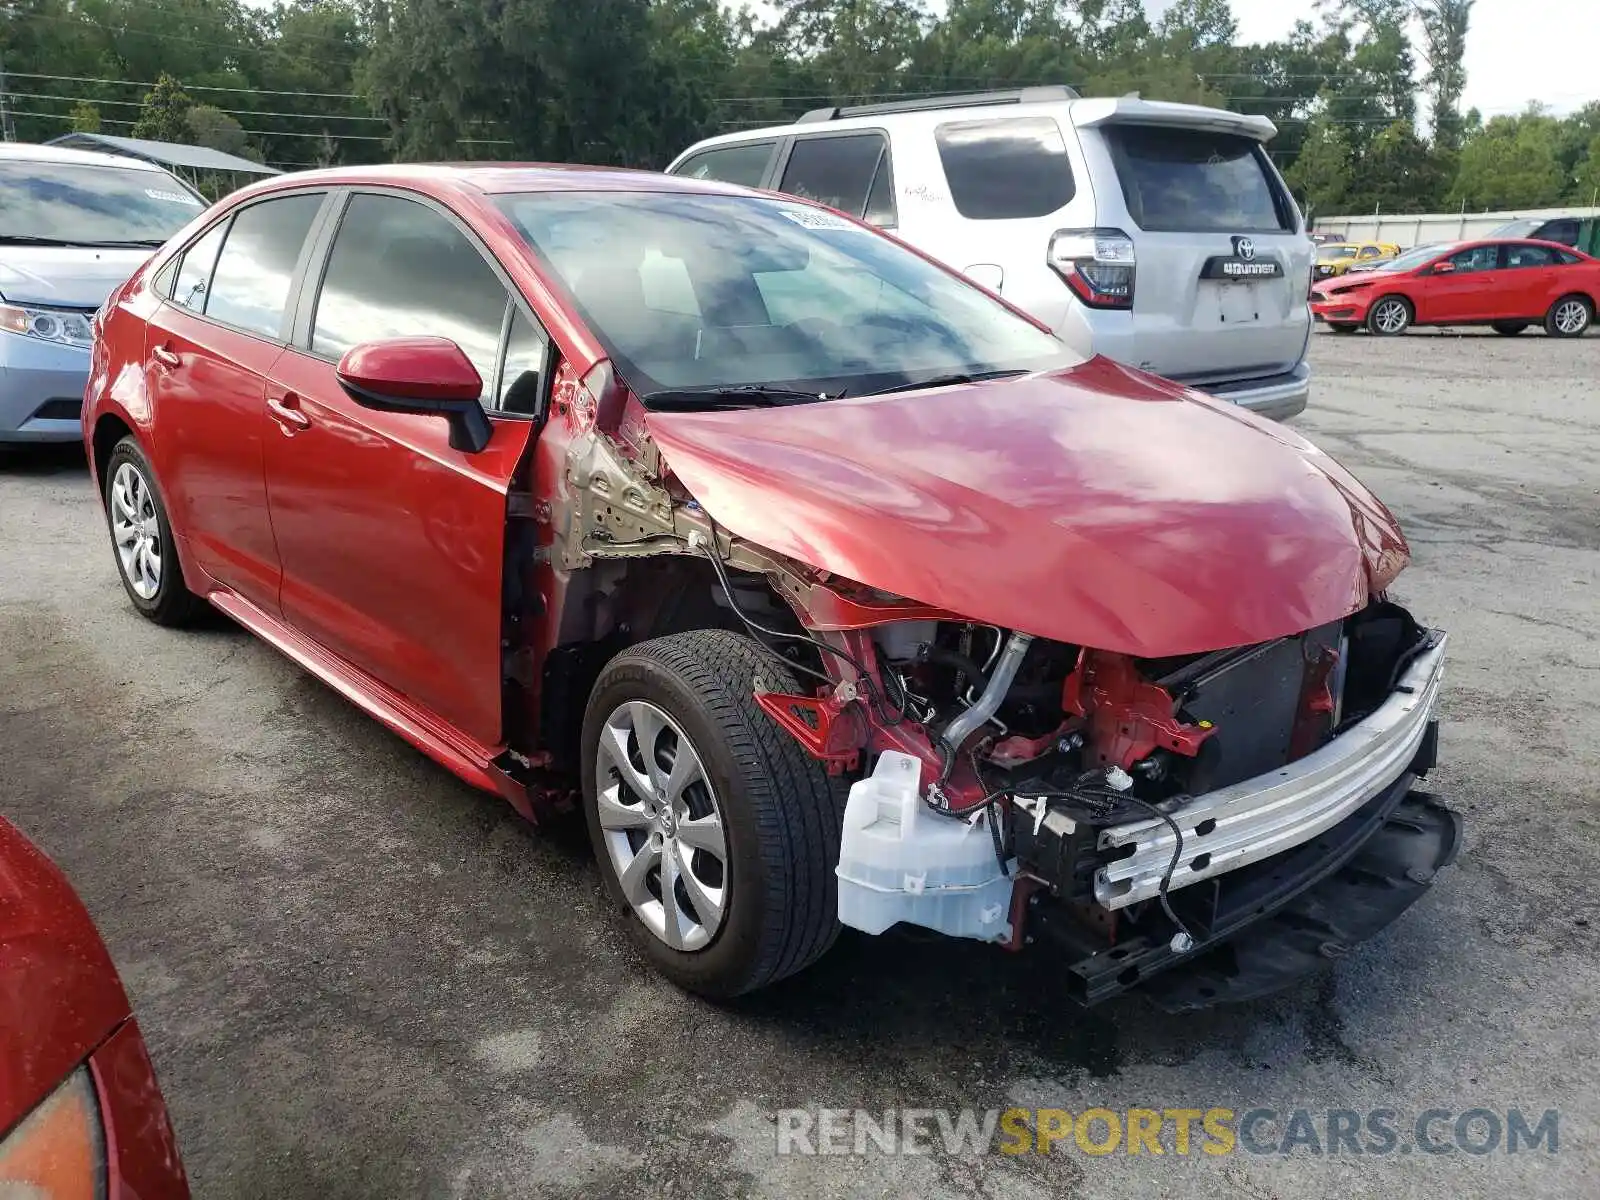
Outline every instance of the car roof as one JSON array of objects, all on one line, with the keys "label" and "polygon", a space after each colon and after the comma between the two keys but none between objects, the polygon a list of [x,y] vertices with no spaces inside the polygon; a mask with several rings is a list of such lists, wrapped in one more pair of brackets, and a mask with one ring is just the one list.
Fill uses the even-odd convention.
[{"label": "car roof", "polygon": [[281,175],[243,190],[251,194],[303,186],[395,186],[426,190],[432,187],[454,187],[489,195],[506,193],[576,191],[657,192],[751,195],[752,190],[731,184],[666,175],[658,172],[623,168],[535,163],[483,163],[405,164],[332,168]]},{"label": "car roof", "polygon": [[122,155],[39,144],[13,142],[0,144],[0,161],[14,161],[44,163],[62,163],[114,167],[166,175],[165,169],[157,165]]},{"label": "car roof", "polygon": [[1225,127],[1227,131],[1267,142],[1278,130],[1268,117],[1185,103],[1145,100],[1137,96],[996,100],[993,104],[959,103],[963,95],[951,95],[952,104],[891,111],[871,106],[859,111],[843,110],[843,115],[827,121],[801,120],[716,135],[697,141],[680,152],[669,167],[678,165],[690,155],[718,147],[813,134],[882,131],[889,125],[929,130],[950,122],[980,121],[1067,113],[1076,127],[1101,127],[1123,123],[1203,128]]}]

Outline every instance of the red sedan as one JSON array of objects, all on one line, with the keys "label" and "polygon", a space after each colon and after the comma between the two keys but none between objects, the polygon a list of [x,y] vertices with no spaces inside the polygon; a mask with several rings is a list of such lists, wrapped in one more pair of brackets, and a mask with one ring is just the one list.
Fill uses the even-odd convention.
[{"label": "red sedan", "polygon": [[1312,291],[1312,313],[1336,332],[1348,333],[1362,327],[1379,336],[1399,336],[1414,325],[1488,325],[1503,335],[1514,335],[1538,323],[1554,337],[1581,337],[1591,326],[1600,296],[1600,260],[1556,243],[1527,240],[1493,240],[1416,248],[1375,269],[1319,284]]},{"label": "red sedan", "polygon": [[711,182],[631,172],[487,166],[365,168],[290,175],[234,193],[156,255],[102,309],[85,409],[85,430],[121,582],[139,614],[178,626],[209,602],[471,783],[502,796],[533,820],[581,806],[610,901],[649,962],[687,989],[727,997],[783,979],[822,955],[843,924],[874,934],[905,922],[1014,949],[1050,939],[1083,1002],[1154,984],[1173,1007],[1198,1007],[1286,982],[1396,918],[1455,853],[1455,817],[1411,788],[1430,769],[1445,639],[1386,598],[1409,553],[1392,514],[1350,475],[1286,428],[1108,359],[1085,360],[1004,301],[865,224],[811,203]]},{"label": "red sedan", "polygon": [[111,960],[88,915],[59,869],[0,817],[0,1197],[48,1197],[57,1200],[184,1200],[190,1195],[168,1117],[143,1040]]}]

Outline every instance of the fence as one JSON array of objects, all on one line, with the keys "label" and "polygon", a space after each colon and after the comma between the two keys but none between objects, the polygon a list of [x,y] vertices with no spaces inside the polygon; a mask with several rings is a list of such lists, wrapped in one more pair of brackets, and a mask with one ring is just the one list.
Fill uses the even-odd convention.
[{"label": "fence", "polygon": [[1561,216],[1600,217],[1600,207],[1572,207],[1565,208],[1512,210],[1497,212],[1408,215],[1370,215],[1317,217],[1314,222],[1315,232],[1335,234],[1351,241],[1374,241],[1392,243],[1407,247],[1487,236],[1496,228],[1510,221],[1521,218],[1541,219]]}]

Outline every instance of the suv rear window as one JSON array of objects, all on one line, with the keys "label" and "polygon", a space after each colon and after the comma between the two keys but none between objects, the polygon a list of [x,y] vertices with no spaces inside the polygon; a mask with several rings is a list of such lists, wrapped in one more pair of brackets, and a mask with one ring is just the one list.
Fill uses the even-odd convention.
[{"label": "suv rear window", "polygon": [[970,219],[1008,219],[1046,216],[1068,203],[1075,195],[1075,183],[1062,135],[1054,119],[1042,117],[948,123],[937,127],[936,141],[953,202],[959,214]]},{"label": "suv rear window", "polygon": [[1269,232],[1294,228],[1287,201],[1270,176],[1264,153],[1256,140],[1240,135],[1156,126],[1121,125],[1105,129],[1130,215],[1142,230],[1174,232]]}]

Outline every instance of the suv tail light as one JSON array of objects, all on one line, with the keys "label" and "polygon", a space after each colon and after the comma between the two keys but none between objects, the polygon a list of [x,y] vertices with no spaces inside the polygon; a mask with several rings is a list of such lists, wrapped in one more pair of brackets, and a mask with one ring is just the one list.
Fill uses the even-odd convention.
[{"label": "suv tail light", "polygon": [[1110,309],[1129,309],[1133,306],[1136,268],[1135,248],[1132,239],[1119,229],[1097,228],[1059,231],[1052,236],[1047,255],[1048,264],[1067,284],[1082,302],[1092,307]]}]

